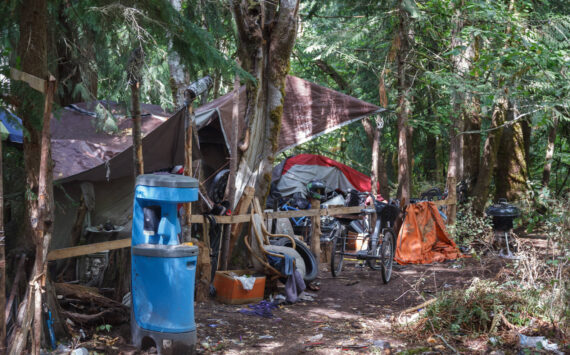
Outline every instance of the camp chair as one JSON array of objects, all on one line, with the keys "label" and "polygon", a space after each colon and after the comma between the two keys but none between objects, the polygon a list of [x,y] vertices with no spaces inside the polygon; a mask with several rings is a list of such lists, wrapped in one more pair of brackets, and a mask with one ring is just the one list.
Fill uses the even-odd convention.
[{"label": "camp chair", "polygon": [[[294,258],[294,268],[300,271],[301,274],[304,278],[306,271],[305,264],[301,256],[295,249],[295,239],[286,234],[272,234],[268,232],[265,226],[261,212],[261,208],[257,199],[253,200],[251,212],[251,233],[243,239],[250,254],[252,263],[255,270],[272,276],[272,278],[284,278],[286,276],[269,263],[268,256],[285,259],[285,254]],[[283,238],[283,237],[291,239],[292,247],[279,246],[270,244],[270,238]]]}]

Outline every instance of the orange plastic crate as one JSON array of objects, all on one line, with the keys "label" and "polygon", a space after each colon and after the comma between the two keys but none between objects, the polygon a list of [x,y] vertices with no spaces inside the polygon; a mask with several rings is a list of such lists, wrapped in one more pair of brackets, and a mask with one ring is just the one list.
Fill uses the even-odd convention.
[{"label": "orange plastic crate", "polygon": [[217,271],[214,278],[214,286],[216,290],[216,299],[222,303],[233,304],[242,304],[259,302],[263,299],[265,287],[265,276],[252,276],[256,278],[253,289],[248,291],[244,290],[240,281],[232,277],[231,272],[239,276],[247,274],[250,275],[254,275],[254,271],[244,270],[229,270],[227,271]]},{"label": "orange plastic crate", "polygon": [[346,250],[351,251],[366,250],[367,248],[367,242],[366,240],[365,242],[363,237],[359,237],[357,233],[352,232],[348,232],[346,242]]}]

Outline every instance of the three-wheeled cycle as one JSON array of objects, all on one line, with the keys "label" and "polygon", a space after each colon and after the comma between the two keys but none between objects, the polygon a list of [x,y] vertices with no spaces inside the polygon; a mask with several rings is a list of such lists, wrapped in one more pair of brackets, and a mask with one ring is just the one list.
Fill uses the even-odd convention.
[{"label": "three-wheeled cycle", "polygon": [[[384,283],[388,283],[391,277],[394,255],[396,245],[396,233],[393,228],[396,219],[400,212],[399,207],[392,203],[381,202],[374,199],[373,204],[362,209],[360,215],[350,215],[344,216],[338,219],[343,226],[341,233],[332,240],[331,263],[331,271],[334,278],[341,273],[345,256],[355,258],[358,260],[364,260],[369,267],[374,270],[381,270],[382,279]],[[362,248],[354,252],[347,252],[347,239],[363,238]],[[350,235],[357,235],[360,237],[349,236],[348,231],[354,232]],[[370,228],[372,223],[374,223],[374,229]]]}]

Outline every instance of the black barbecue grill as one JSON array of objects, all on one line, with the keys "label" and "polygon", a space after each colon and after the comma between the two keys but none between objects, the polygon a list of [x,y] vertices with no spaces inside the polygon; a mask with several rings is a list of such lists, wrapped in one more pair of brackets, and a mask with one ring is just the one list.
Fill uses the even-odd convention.
[{"label": "black barbecue grill", "polygon": [[502,232],[509,231],[513,228],[513,220],[521,214],[518,208],[508,203],[505,198],[500,198],[497,203],[491,206],[486,210],[486,214],[493,218],[493,230]]},{"label": "black barbecue grill", "polygon": [[509,245],[509,235],[513,227],[513,220],[520,215],[520,210],[516,207],[508,203],[506,199],[500,198],[497,203],[487,208],[486,213],[487,215],[492,217],[493,228],[496,238],[504,235],[507,252],[506,256],[501,253],[502,256],[513,257]]}]

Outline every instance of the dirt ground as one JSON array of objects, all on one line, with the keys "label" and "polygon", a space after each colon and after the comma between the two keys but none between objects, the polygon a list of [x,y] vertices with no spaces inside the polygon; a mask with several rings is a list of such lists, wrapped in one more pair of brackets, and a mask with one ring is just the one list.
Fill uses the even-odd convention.
[{"label": "dirt ground", "polygon": [[[228,305],[212,300],[194,305],[198,339],[196,350],[198,354],[297,354],[301,353],[332,354],[356,354],[360,353],[393,354],[406,350],[406,354],[446,354],[450,352],[442,341],[417,340],[403,335],[402,324],[419,315],[418,311],[411,311],[402,317],[402,311],[415,307],[434,297],[443,290],[463,289],[469,286],[474,278],[485,279],[499,279],[501,275],[512,271],[511,261],[490,254],[481,258],[468,257],[449,262],[426,265],[395,265],[391,281],[387,284],[382,283],[381,273],[359,265],[357,261],[346,260],[340,277],[332,277],[329,265],[321,263],[317,281],[320,291],[307,291],[313,300],[300,301],[294,304],[282,305],[272,311],[273,317],[267,318],[242,314],[240,310],[247,309],[249,305]],[[79,345],[99,353],[132,354],[153,354],[153,350],[140,352],[135,348],[127,344],[130,339],[130,324],[124,324],[120,327],[114,327],[112,333],[102,336],[100,331],[93,335],[93,339],[99,337],[97,350],[84,343]],[[528,246],[546,252],[550,247],[541,236],[530,236],[521,240]],[[472,353],[485,352],[486,343],[481,343]],[[275,291],[283,292],[283,285]],[[111,346],[100,346],[107,341]]]},{"label": "dirt ground", "polygon": [[391,281],[383,285],[380,272],[363,267],[354,261],[346,261],[340,277],[332,278],[328,265],[322,263],[316,282],[320,283],[320,291],[308,291],[315,301],[303,301],[289,305],[284,305],[273,311],[273,318],[244,315],[238,311],[246,306],[220,304],[214,301],[197,304],[195,309],[198,337],[197,351],[201,353],[246,354],[252,353],[293,354],[308,352],[325,354],[382,352],[388,341],[392,353],[415,346],[398,336],[391,325],[402,311],[420,304],[444,289],[465,288],[473,278],[493,278],[505,264],[504,258],[490,257],[479,260],[472,258],[466,258],[442,264],[395,266]]}]

